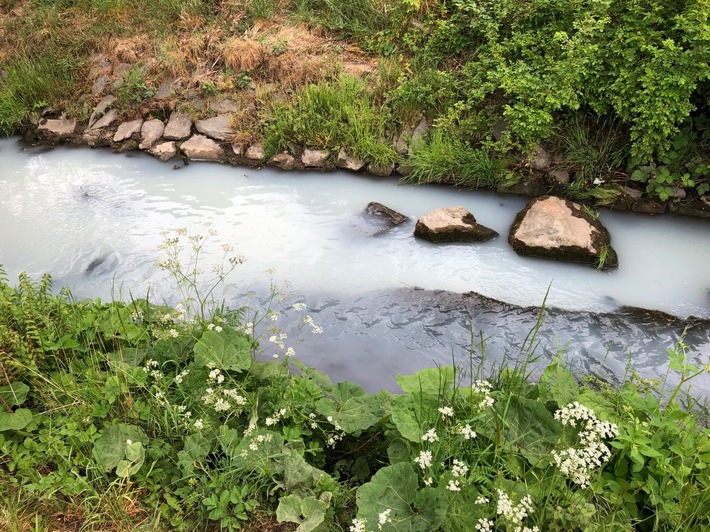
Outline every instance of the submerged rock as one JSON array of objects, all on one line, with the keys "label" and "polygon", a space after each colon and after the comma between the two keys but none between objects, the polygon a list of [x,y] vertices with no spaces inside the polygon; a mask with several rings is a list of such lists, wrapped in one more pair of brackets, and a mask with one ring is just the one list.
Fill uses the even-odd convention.
[{"label": "submerged rock", "polygon": [[408,221],[408,217],[378,202],[370,202],[367,206],[365,210],[367,214],[376,216],[387,221],[392,227]]},{"label": "submerged rock", "polygon": [[517,215],[510,232],[509,243],[518,254],[571,262],[578,262],[608,268],[618,267],[618,259],[615,251],[611,248],[609,234],[599,221],[585,212],[580,204],[554,196],[544,196],[530,201],[525,208]]},{"label": "submerged rock", "polygon": [[468,210],[460,206],[438,209],[425,215],[418,220],[415,227],[414,236],[434,242],[477,242],[486,241],[499,236],[497,232],[476,222],[475,217]]}]

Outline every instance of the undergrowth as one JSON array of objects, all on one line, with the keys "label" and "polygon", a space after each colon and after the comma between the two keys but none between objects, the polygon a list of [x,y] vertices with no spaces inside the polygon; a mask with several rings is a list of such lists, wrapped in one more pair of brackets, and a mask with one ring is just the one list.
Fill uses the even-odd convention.
[{"label": "undergrowth", "polygon": [[214,278],[201,281],[197,263],[207,238],[181,231],[167,235],[159,263],[175,280],[181,300],[175,309],[140,299],[127,302],[75,301],[67,290],[54,294],[49,275],[37,282],[23,275],[14,288],[0,269],[0,496],[4,502],[0,522],[3,530],[80,528],[86,530],[177,530],[257,528],[267,522],[291,523],[301,530],[706,530],[710,524],[710,429],[688,383],[710,369],[693,362],[682,339],[670,350],[668,375],[660,381],[642,380],[632,373],[619,388],[590,377],[580,382],[555,356],[534,383],[530,379],[531,362],[538,359],[535,328],[520,348],[519,361],[484,372],[485,341],[473,347],[465,367],[438,367],[396,377],[402,392],[369,394],[352,382],[333,383],[325,373],[297,361],[294,343],[277,325],[285,320],[298,320],[305,332],[322,333],[302,303],[289,304],[275,291],[266,308],[226,309],[214,295],[241,260],[225,247],[224,268],[214,269]]}]

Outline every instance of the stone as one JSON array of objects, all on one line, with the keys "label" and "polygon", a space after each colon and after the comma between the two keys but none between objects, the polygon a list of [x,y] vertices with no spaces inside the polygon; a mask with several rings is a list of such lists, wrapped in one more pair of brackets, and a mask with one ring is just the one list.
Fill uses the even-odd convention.
[{"label": "stone", "polygon": [[530,156],[529,163],[530,168],[540,171],[546,171],[551,167],[552,161],[550,154],[542,147],[538,146],[539,147],[535,148]]},{"label": "stone", "polygon": [[239,110],[239,105],[235,102],[228,99],[223,99],[225,100],[211,101],[209,103],[209,108],[214,111],[221,113],[231,113],[235,112]]},{"label": "stone", "polygon": [[226,140],[233,135],[234,131],[231,123],[231,119],[229,115],[224,114],[203,120],[199,120],[195,122],[195,127],[197,131],[211,138],[218,140]]},{"label": "stone", "polygon": [[411,134],[411,138],[409,142],[408,154],[411,155],[413,148],[417,143],[421,142],[424,136],[430,128],[429,124],[426,118],[422,118],[419,123]]},{"label": "stone", "polygon": [[405,127],[396,139],[394,143],[394,148],[397,153],[401,155],[407,155],[409,148],[409,140],[412,134],[412,129],[408,127]]},{"label": "stone", "polygon": [[144,150],[148,149],[156,143],[163,135],[165,127],[162,121],[158,119],[152,119],[143,123],[141,130],[141,143],[139,144],[139,148]]},{"label": "stone", "polygon": [[370,202],[367,206],[365,210],[367,214],[384,218],[390,225],[395,226],[403,223],[407,221],[408,217],[378,202]]},{"label": "stone", "polygon": [[368,165],[367,172],[368,173],[375,176],[384,177],[390,176],[394,171],[394,166],[393,162],[388,164],[372,164]]},{"label": "stone", "polygon": [[409,166],[405,163],[406,164],[400,164],[396,166],[395,171],[397,174],[402,176],[403,177],[407,177],[411,174],[413,170],[411,166]]},{"label": "stone", "polygon": [[687,195],[685,188],[681,186],[675,186],[671,188],[671,197],[678,199],[685,199]]},{"label": "stone", "polygon": [[39,130],[45,131],[60,138],[64,138],[70,136],[75,132],[77,123],[75,118],[70,119],[62,117],[58,119],[49,119],[42,121],[38,127]]},{"label": "stone", "polygon": [[176,143],[173,141],[168,141],[157,144],[150,149],[149,152],[161,161],[165,162],[175,156],[177,153]]},{"label": "stone", "polygon": [[102,75],[93,83],[92,88],[92,95],[97,96],[101,94],[105,90],[109,80],[108,76]]},{"label": "stone", "polygon": [[177,111],[172,112],[168,123],[165,127],[163,135],[164,138],[170,140],[180,140],[186,138],[190,135],[192,123],[192,118],[188,115]]},{"label": "stone", "polygon": [[220,145],[206,136],[200,135],[194,135],[180,146],[181,151],[191,160],[198,161],[218,161],[222,154],[222,149]]},{"label": "stone", "polygon": [[437,209],[421,217],[417,222],[415,227],[414,236],[428,240],[435,243],[442,242],[480,242],[489,240],[498,236],[497,232],[476,222],[475,217],[468,210],[461,206]]},{"label": "stone", "polygon": [[242,156],[244,152],[244,146],[240,144],[234,144],[233,143],[232,148],[233,153],[237,156]]},{"label": "stone", "polygon": [[364,164],[365,163],[356,158],[348,155],[344,148],[341,148],[338,154],[336,165],[338,168],[345,169],[357,172],[363,168]]},{"label": "stone", "polygon": [[296,161],[293,156],[286,152],[281,152],[274,155],[268,162],[269,165],[275,166],[284,170],[291,170],[294,168]]},{"label": "stone", "polygon": [[605,268],[614,268],[618,266],[618,257],[611,247],[609,233],[599,221],[585,212],[580,204],[554,196],[544,196],[530,201],[525,208],[516,217],[511,229],[508,241],[518,254],[571,262],[578,262],[598,266]]},{"label": "stone", "polygon": [[634,199],[640,199],[643,195],[643,191],[628,187],[622,187],[621,189],[623,194],[628,197]]},{"label": "stone", "polygon": [[111,109],[98,119],[93,124],[89,129],[95,130],[100,129],[107,127],[111,125],[118,120],[118,113],[116,109]]},{"label": "stone", "polygon": [[568,171],[563,169],[557,169],[551,171],[549,175],[555,184],[563,186],[569,184],[570,180],[570,175]]},{"label": "stone", "polygon": [[143,123],[143,119],[138,119],[120,124],[113,138],[113,142],[120,142],[129,139],[134,135],[140,134]]},{"label": "stone", "polygon": [[328,159],[330,155],[330,152],[326,150],[317,150],[306,148],[303,153],[301,157],[301,161],[305,167],[312,167],[321,168],[325,166]]},{"label": "stone", "polygon": [[631,206],[631,210],[638,213],[647,214],[663,214],[666,210],[666,206],[662,203],[660,201],[648,198],[649,199],[639,199],[634,202]]},{"label": "stone", "polygon": [[508,126],[508,122],[504,120],[500,120],[494,127],[492,131],[492,134],[495,140],[500,140],[502,137],[503,133]]},{"label": "stone", "polygon": [[522,195],[532,197],[540,196],[549,193],[549,188],[535,178],[530,180],[522,180],[514,184],[503,187],[499,187],[496,191],[502,194],[511,194]]},{"label": "stone", "polygon": [[175,90],[175,86],[176,80],[172,78],[169,78],[162,83],[158,89],[155,95],[155,99],[165,99],[170,98],[173,94]]},{"label": "stone", "polygon": [[255,161],[259,161],[263,160],[264,156],[264,150],[262,145],[258,144],[255,144],[248,147],[244,154],[244,158]]},{"label": "stone", "polygon": [[89,119],[89,128],[91,128],[98,119],[106,113],[106,112],[115,101],[115,96],[110,95],[105,97],[95,106],[93,111]]}]

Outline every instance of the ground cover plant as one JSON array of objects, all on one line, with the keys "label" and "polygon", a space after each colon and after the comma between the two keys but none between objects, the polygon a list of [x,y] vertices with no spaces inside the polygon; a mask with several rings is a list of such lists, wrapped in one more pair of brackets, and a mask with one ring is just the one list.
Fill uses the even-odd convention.
[{"label": "ground cover plant", "polygon": [[663,381],[641,380],[631,372],[619,387],[591,377],[580,381],[567,370],[559,357],[551,358],[535,383],[529,377],[535,357],[535,330],[520,349],[520,357],[483,374],[485,341],[473,348],[466,367],[439,367],[396,377],[402,393],[369,394],[352,382],[333,383],[325,373],[302,364],[295,358],[297,343],[278,328],[283,320],[298,320],[305,334],[322,334],[304,304],[287,302],[276,289],[264,308],[226,309],[216,298],[217,289],[242,260],[226,245],[223,264],[205,277],[198,262],[210,237],[179,231],[167,234],[158,263],[175,280],[180,302],[173,308],[140,299],[123,301],[75,300],[66,289],[54,294],[49,275],[36,282],[23,274],[15,287],[0,273],[0,489],[2,530],[266,530],[279,526],[300,530],[705,530],[710,524],[710,435],[703,409],[689,388],[693,378],[710,370],[691,361],[682,338],[669,352],[669,373]]},{"label": "ground cover plant", "polygon": [[[553,152],[553,170],[569,171],[568,196],[599,205],[613,204],[627,186],[661,202],[680,202],[710,193],[709,56],[707,0],[640,0],[580,2],[561,0],[370,0],[313,2],[308,0],[162,0],[148,3],[135,0],[6,0],[0,3],[0,133],[8,135],[32,126],[44,111],[51,117],[63,113],[86,120],[101,96],[113,91],[122,117],[165,117],[176,107],[201,117],[211,113],[200,100],[233,100],[234,143],[265,142],[270,149],[343,148],[376,165],[399,163],[414,171],[409,182],[441,182],[493,188],[533,177],[527,156],[540,146]],[[432,128],[420,144],[411,146],[406,159],[392,149],[393,143],[425,117]],[[164,82],[172,82],[170,95],[155,98]],[[110,78],[101,90],[102,77]]]}]

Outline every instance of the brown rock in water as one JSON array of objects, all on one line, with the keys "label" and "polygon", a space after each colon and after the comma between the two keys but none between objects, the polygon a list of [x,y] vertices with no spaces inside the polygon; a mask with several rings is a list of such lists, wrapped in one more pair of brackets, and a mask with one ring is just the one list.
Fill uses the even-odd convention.
[{"label": "brown rock in water", "polygon": [[370,202],[364,211],[368,214],[383,217],[393,226],[403,223],[408,220],[408,217],[378,202]]},{"label": "brown rock in water", "polygon": [[512,226],[508,241],[518,254],[571,262],[579,262],[597,266],[603,261],[602,268],[614,268],[618,266],[618,259],[615,251],[611,248],[609,234],[599,221],[586,213],[579,204],[555,196],[544,196],[530,201],[522,212],[518,214]]},{"label": "brown rock in water", "polygon": [[177,150],[176,145],[174,141],[170,141],[157,144],[150,149],[150,153],[160,160],[164,162],[168,160],[177,154]]},{"label": "brown rock in water", "polygon": [[475,242],[486,241],[499,236],[497,232],[476,222],[475,218],[468,210],[461,206],[438,209],[423,216],[417,221],[414,233],[415,237],[423,238],[432,242]]},{"label": "brown rock in water", "polygon": [[77,123],[76,118],[68,119],[63,117],[58,119],[48,119],[44,121],[38,126],[38,130],[47,132],[52,135],[62,138],[70,136],[75,132]]},{"label": "brown rock in water", "polygon": [[259,161],[263,160],[264,156],[264,150],[262,145],[258,144],[255,144],[248,147],[243,155],[247,159],[255,161]]}]

